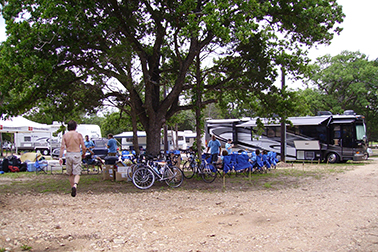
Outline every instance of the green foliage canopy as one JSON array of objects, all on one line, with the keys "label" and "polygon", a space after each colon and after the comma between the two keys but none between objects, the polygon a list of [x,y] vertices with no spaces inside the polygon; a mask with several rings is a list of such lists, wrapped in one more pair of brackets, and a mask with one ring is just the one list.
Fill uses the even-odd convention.
[{"label": "green foliage canopy", "polygon": [[[342,8],[335,1],[317,0],[275,0],[271,1],[251,0],[213,0],[199,1],[195,0],[167,1],[157,0],[149,1],[81,0],[77,1],[1,0],[2,14],[6,21],[8,38],[0,47],[0,73],[2,77],[0,95],[2,99],[1,114],[19,114],[31,109],[48,97],[49,104],[65,114],[75,107],[90,109],[96,107],[102,99],[111,99],[131,108],[131,113],[137,116],[147,133],[147,147],[149,152],[158,153],[161,127],[170,118],[179,111],[193,108],[194,104],[181,104],[179,97],[185,93],[189,97],[194,86],[188,75],[195,58],[201,52],[210,52],[215,59],[215,65],[204,80],[204,92],[232,91],[238,88],[246,90],[261,90],[269,88],[276,75],[274,66],[283,65],[289,71],[300,71],[302,65],[306,63],[306,48],[319,43],[329,43],[335,33],[341,32],[337,24],[343,21]],[[108,89],[110,82],[115,82],[121,87]],[[169,92],[162,95],[164,84]]]},{"label": "green foliage canopy", "polygon": [[359,52],[354,52],[344,51],[333,57],[328,55],[318,58],[316,62],[311,68],[308,84],[312,89],[305,90],[304,93],[313,113],[323,110],[330,111],[334,114],[342,113],[346,110],[353,110],[358,114],[364,115],[366,119],[367,128],[370,138],[378,139],[378,131],[375,129],[378,122],[378,65],[376,60],[370,61],[366,55]]}]

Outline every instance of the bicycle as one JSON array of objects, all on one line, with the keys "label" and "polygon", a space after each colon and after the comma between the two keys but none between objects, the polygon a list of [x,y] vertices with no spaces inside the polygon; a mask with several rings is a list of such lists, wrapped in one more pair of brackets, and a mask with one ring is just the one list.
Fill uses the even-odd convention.
[{"label": "bicycle", "polygon": [[132,163],[132,164],[129,168],[127,174],[128,179],[131,181],[132,181],[134,172],[143,165],[145,165],[144,155],[140,154],[138,157],[136,154],[133,154],[133,158],[130,159]]},{"label": "bicycle", "polygon": [[202,157],[202,162],[200,163],[199,159],[194,157],[196,157],[195,152],[190,152],[190,155],[187,161],[184,163],[182,167],[183,175],[185,178],[190,179],[196,174],[197,174],[201,177],[203,181],[209,183],[213,182],[216,178],[218,172],[216,166],[217,165],[212,162],[211,161],[211,155],[209,154],[203,154]]},{"label": "bicycle", "polygon": [[181,169],[175,166],[171,166],[167,164],[167,162],[153,160],[149,159],[145,164],[141,163],[141,166],[134,171],[132,178],[133,183],[137,188],[142,189],[148,189],[154,184],[155,180],[163,181],[169,186],[174,188],[179,187],[182,183],[184,178]]}]

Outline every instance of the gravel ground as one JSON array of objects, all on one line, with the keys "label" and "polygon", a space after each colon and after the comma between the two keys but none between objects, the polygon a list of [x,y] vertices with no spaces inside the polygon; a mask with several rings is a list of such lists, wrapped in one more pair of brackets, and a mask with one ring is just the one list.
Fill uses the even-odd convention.
[{"label": "gravel ground", "polygon": [[[378,183],[377,160],[372,160],[368,165],[356,166],[342,173],[335,173],[319,178],[308,177],[293,186],[283,186],[279,188],[251,188],[238,190],[236,184],[223,190],[200,190],[180,188],[173,190],[163,186],[159,189],[134,192],[107,192],[98,194],[90,191],[83,192],[79,189],[77,197],[73,198],[67,193],[50,193],[8,194],[0,193],[0,249],[7,251],[19,251],[28,249],[32,251],[274,251],[378,251]],[[203,188],[209,185],[199,181]]]}]

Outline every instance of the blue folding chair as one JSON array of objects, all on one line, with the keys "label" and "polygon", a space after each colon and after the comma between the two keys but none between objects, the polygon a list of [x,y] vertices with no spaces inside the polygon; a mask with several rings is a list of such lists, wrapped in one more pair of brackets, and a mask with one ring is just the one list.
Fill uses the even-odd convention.
[{"label": "blue folding chair", "polygon": [[36,160],[34,164],[35,170],[36,168],[36,173],[41,172],[47,173],[48,163],[46,160],[38,160],[38,153],[36,156]]},{"label": "blue folding chair", "polygon": [[246,170],[248,171],[252,169],[252,166],[250,162],[249,161],[249,156],[246,154],[239,154],[237,155],[236,156],[236,165],[234,166],[234,170],[237,172],[242,170]]},{"label": "blue folding chair", "polygon": [[227,173],[233,170],[234,168],[232,160],[231,155],[226,155],[228,156],[223,156],[223,169],[224,173]]},{"label": "blue folding chair", "polygon": [[252,154],[251,161],[251,163],[253,168],[253,172],[264,172],[264,165],[262,161],[262,156],[261,154],[257,155],[256,154],[254,151]]}]

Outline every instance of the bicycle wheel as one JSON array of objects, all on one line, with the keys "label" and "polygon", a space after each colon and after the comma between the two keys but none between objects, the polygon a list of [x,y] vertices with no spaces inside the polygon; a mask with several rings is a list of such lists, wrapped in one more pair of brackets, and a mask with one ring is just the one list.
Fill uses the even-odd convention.
[{"label": "bicycle wheel", "polygon": [[212,168],[210,164],[206,164],[205,166],[201,165],[202,170],[201,172],[201,176],[204,181],[208,183],[212,183],[216,178],[217,177],[217,173],[213,167]]},{"label": "bicycle wheel", "polygon": [[154,174],[149,168],[145,167],[140,167],[134,171],[132,178],[133,183],[137,188],[142,189],[147,189],[151,187],[154,184],[155,180],[155,176]]},{"label": "bicycle wheel", "polygon": [[140,166],[140,164],[134,164],[130,166],[127,173],[127,176],[130,182],[132,180],[133,174]]},{"label": "bicycle wheel", "polygon": [[175,166],[171,166],[173,167],[165,167],[164,172],[163,178],[165,178],[165,181],[167,185],[174,188],[179,187],[182,183],[184,178],[182,170]]},{"label": "bicycle wheel", "polygon": [[189,160],[185,162],[182,167],[183,176],[188,179],[190,179],[194,176],[195,172],[195,168],[196,164],[195,161],[189,161]]}]

